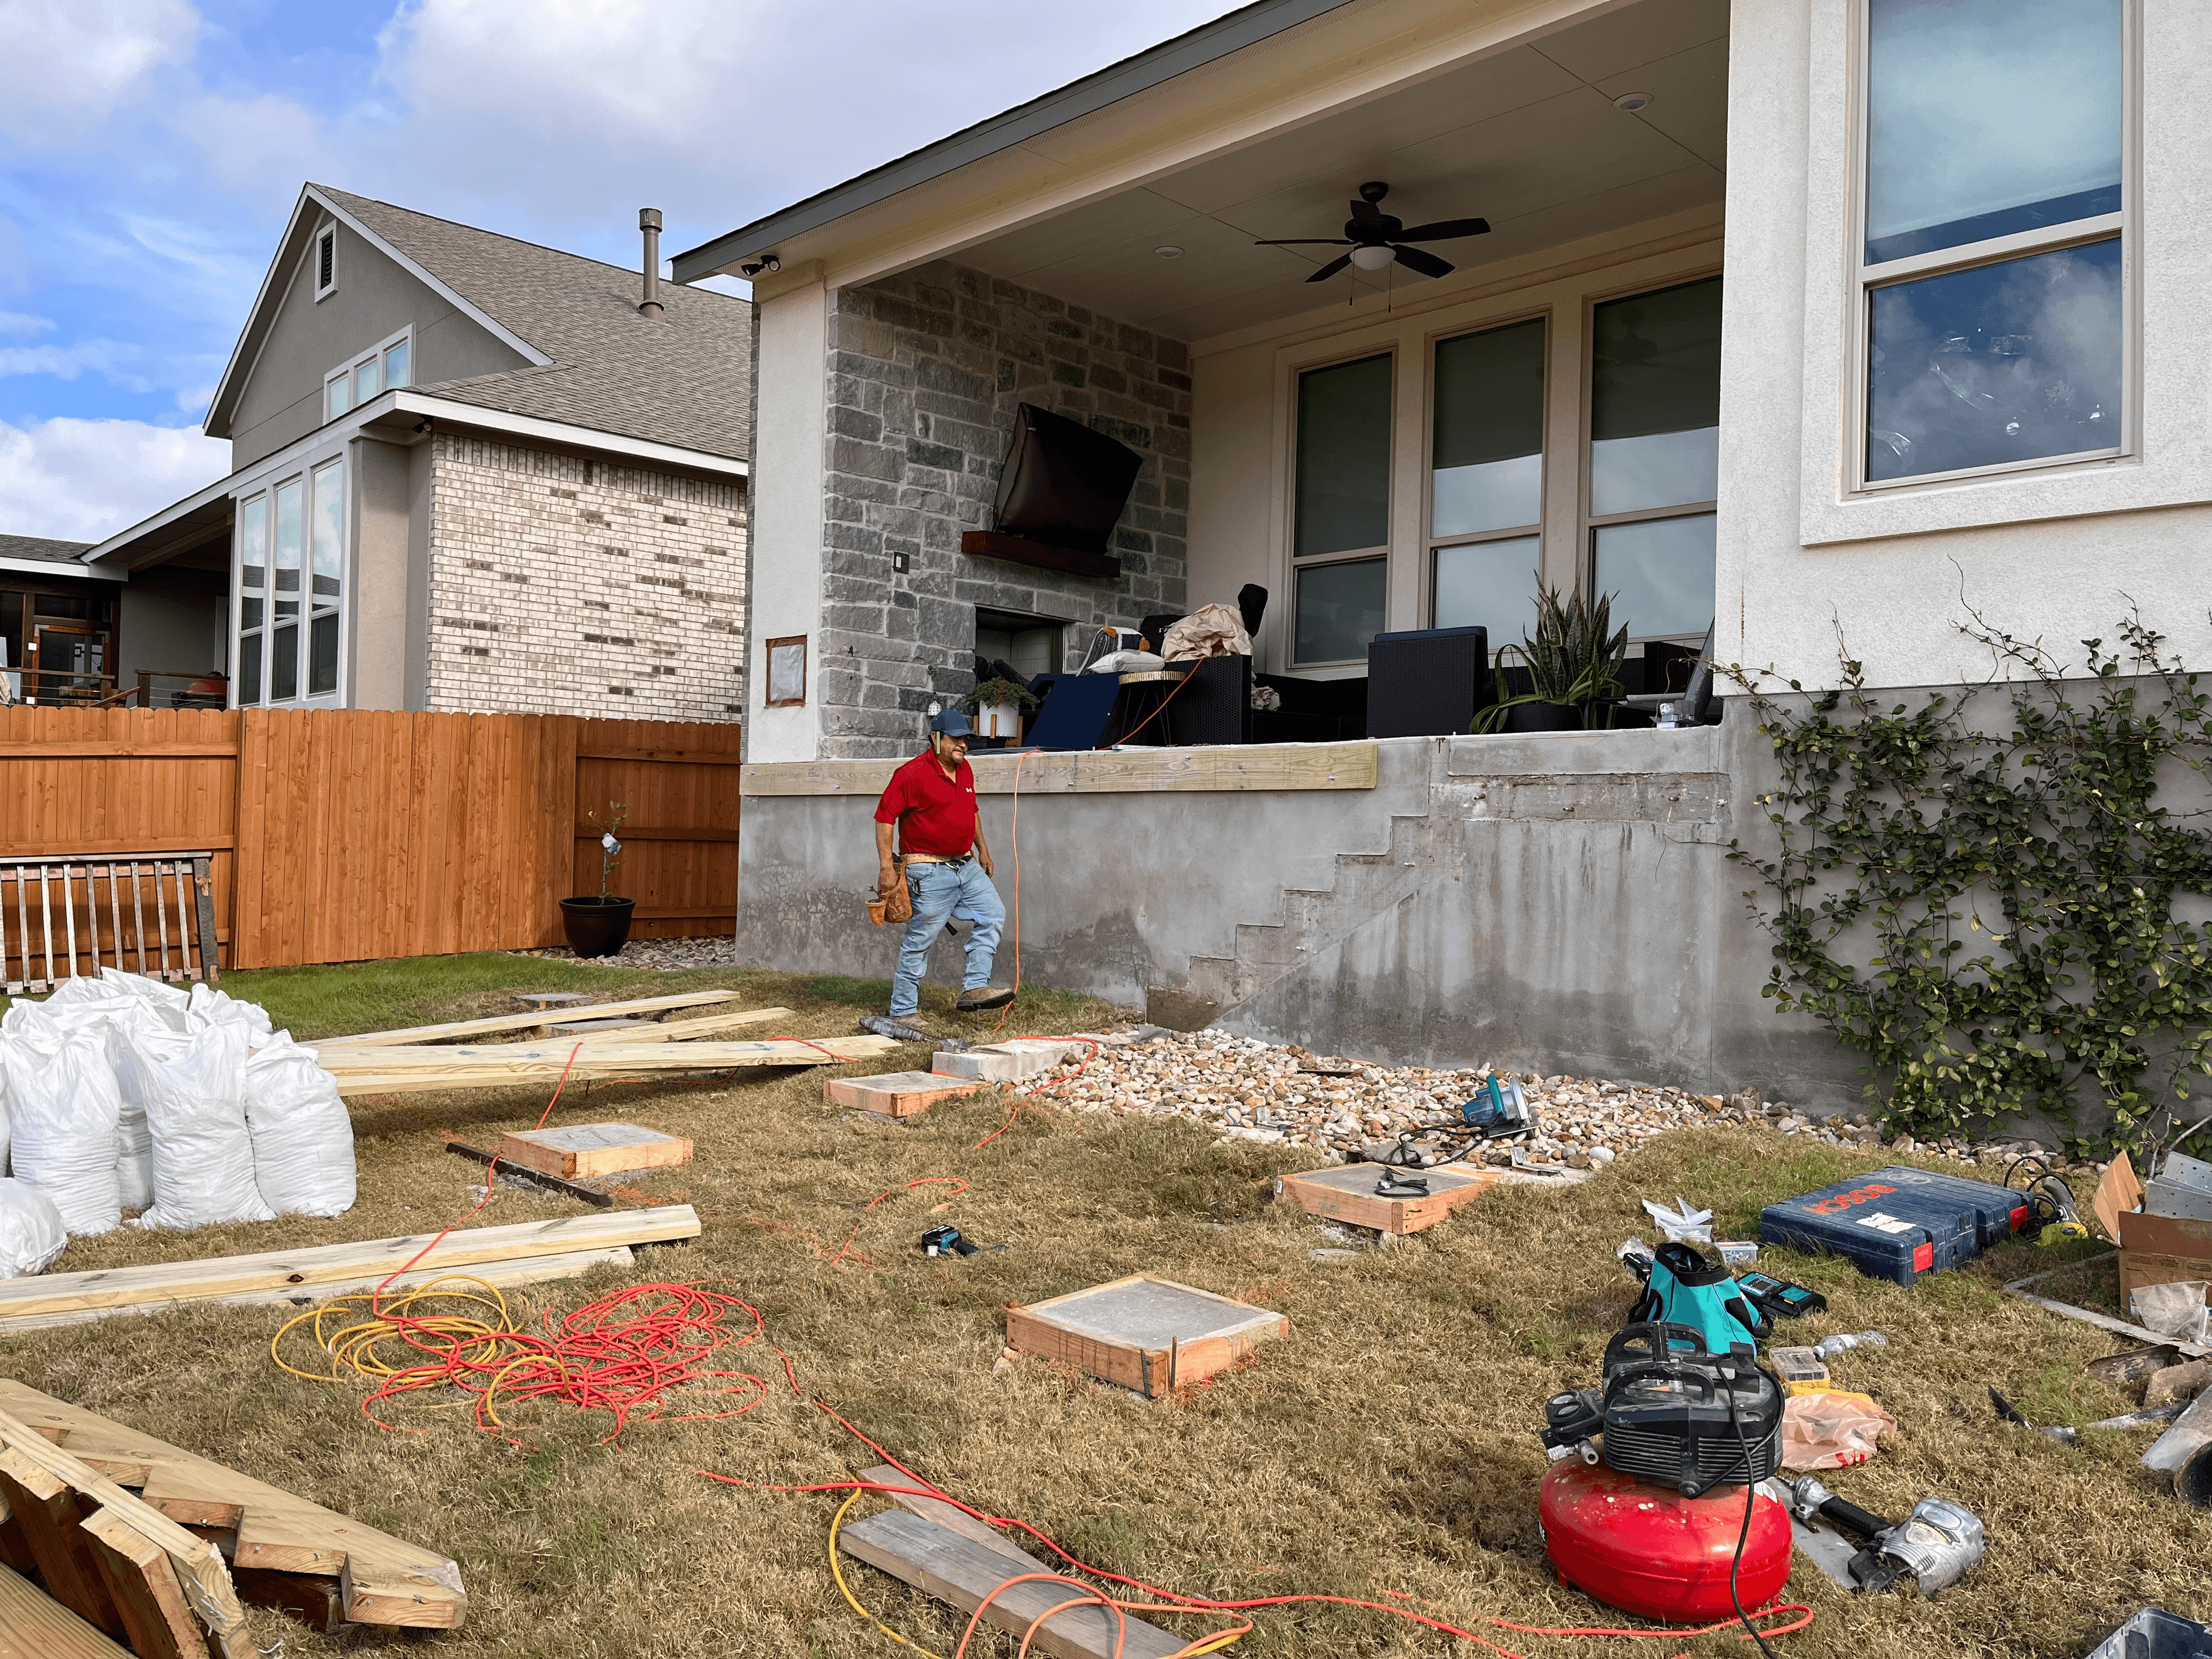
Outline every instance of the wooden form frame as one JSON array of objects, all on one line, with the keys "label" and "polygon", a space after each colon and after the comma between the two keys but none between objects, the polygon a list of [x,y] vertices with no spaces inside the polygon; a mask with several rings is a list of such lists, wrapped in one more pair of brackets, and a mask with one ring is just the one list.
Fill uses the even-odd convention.
[{"label": "wooden form frame", "polygon": [[27,859],[0,860],[0,979],[8,995],[49,991],[67,977],[96,977],[102,964],[166,981],[221,979],[210,850],[174,854],[88,860]]},{"label": "wooden form frame", "polygon": [[[311,1623],[326,1618],[333,1598],[342,1620],[359,1624],[417,1629],[457,1629],[465,1620],[468,1598],[453,1560],[9,1379],[0,1381],[0,1486],[7,1484],[8,1458],[19,1456],[101,1509],[79,1522],[101,1583],[96,1587],[40,1569],[51,1593],[91,1622],[122,1634],[142,1659],[195,1659],[213,1651],[227,1659],[252,1659],[256,1650],[246,1632],[240,1601],[307,1611]],[[76,1602],[94,1588],[105,1590],[120,1632]],[[195,1617],[211,1639],[200,1641]]]},{"label": "wooden form frame", "polygon": [[987,1086],[982,1081],[948,1078],[938,1073],[910,1071],[857,1078],[829,1079],[824,1083],[824,1102],[894,1120],[917,1115],[939,1101],[972,1093]]},{"label": "wooden form frame", "polygon": [[695,1145],[690,1139],[672,1136],[626,1123],[599,1123],[509,1133],[503,1137],[497,1152],[502,1164],[515,1164],[532,1170],[568,1180],[681,1166],[690,1162]]},{"label": "wooden form frame", "polygon": [[[1285,1316],[1151,1275],[1138,1274],[1008,1310],[1006,1346],[1015,1352],[1066,1363],[1091,1375],[1152,1398],[1230,1370],[1249,1358],[1262,1340],[1286,1335],[1290,1326]],[[1158,1286],[1176,1297],[1218,1309],[1219,1322],[1194,1337],[1155,1345],[1115,1332],[1088,1318],[1085,1303],[1141,1285]]]},{"label": "wooden form frame", "polygon": [[1426,1196],[1384,1198],[1372,1190],[1386,1171],[1384,1166],[1362,1163],[1281,1176],[1276,1183],[1277,1195],[1287,1198],[1307,1214],[1376,1231],[1389,1237],[1401,1237],[1438,1224],[1453,1211],[1477,1199],[1504,1180],[1504,1171],[1450,1168],[1409,1169],[1397,1173],[1427,1181],[1431,1189]]}]

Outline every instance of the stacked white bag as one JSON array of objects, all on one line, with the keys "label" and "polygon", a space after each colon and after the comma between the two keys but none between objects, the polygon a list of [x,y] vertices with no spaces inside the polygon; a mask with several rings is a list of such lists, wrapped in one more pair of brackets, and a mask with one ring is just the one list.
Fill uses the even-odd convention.
[{"label": "stacked white bag", "polygon": [[319,1066],[314,1049],[296,1045],[287,1032],[276,1032],[247,1056],[244,1101],[258,1186],[264,1200],[276,1212],[329,1217],[346,1212],[356,1200],[356,1175],[349,1117],[333,1077]]},{"label": "stacked white bag", "polygon": [[153,1206],[139,1218],[139,1226],[183,1229],[230,1222],[272,1220],[275,1213],[262,1199],[254,1180],[254,1162],[243,1101],[249,1034],[242,1021],[204,1019],[188,1012],[192,1030],[182,1035],[132,1030],[124,1037],[142,1078],[152,1140]]},{"label": "stacked white bag", "polygon": [[0,1280],[42,1273],[62,1253],[67,1243],[67,1229],[58,1206],[45,1192],[19,1179],[0,1179]]},{"label": "stacked white bag", "polygon": [[58,1208],[70,1234],[103,1234],[120,1224],[120,1203],[116,1170],[120,1096],[104,1031],[93,1025],[65,1025],[34,1005],[16,1002],[0,1022],[0,1071],[6,1078],[11,1144],[10,1162],[17,1179],[44,1192]]}]

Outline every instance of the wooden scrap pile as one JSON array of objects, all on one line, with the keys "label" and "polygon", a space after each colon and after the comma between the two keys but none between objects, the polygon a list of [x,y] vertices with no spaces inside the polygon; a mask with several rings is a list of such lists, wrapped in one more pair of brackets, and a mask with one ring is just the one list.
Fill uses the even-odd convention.
[{"label": "wooden scrap pile", "polygon": [[795,1066],[841,1064],[874,1058],[896,1046],[886,1038],[871,1036],[799,1040],[732,1041],[731,1032],[793,1017],[788,1009],[724,1010],[690,1018],[630,1024],[629,1018],[731,1002],[738,993],[708,990],[596,1006],[576,1012],[589,1013],[589,1027],[549,1041],[477,1042],[454,1040],[544,1031],[562,1018],[544,1011],[357,1035],[316,1042],[319,1062],[347,1095],[525,1085],[550,1087],[564,1077],[575,1080],[709,1072],[750,1066]]},{"label": "wooden scrap pile", "polygon": [[128,1651],[143,1659],[254,1659],[242,1605],[278,1607],[326,1632],[347,1625],[447,1629],[462,1625],[468,1602],[455,1562],[10,1380],[0,1379],[0,1654],[50,1659],[108,1659]]}]

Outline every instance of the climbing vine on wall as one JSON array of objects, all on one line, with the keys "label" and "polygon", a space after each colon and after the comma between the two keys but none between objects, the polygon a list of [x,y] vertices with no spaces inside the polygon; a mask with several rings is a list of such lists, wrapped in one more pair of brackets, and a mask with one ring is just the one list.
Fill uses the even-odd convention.
[{"label": "climbing vine on wall", "polygon": [[2046,650],[1974,620],[1962,630],[1990,650],[2002,674],[1989,684],[1898,701],[1867,689],[1859,663],[1844,659],[1838,688],[1787,697],[1737,671],[1780,764],[1781,787],[1761,798],[1778,841],[1765,856],[1735,842],[1730,855],[1763,879],[1747,896],[1777,959],[1764,992],[1784,1010],[1814,1017],[1868,1059],[1869,1091],[1891,1128],[1934,1137],[2021,1111],[2044,1113],[2065,1127],[2076,1152],[2136,1146],[2173,1129],[2196,1078],[2212,1075],[2212,941],[2205,927],[2176,913],[2176,898],[2212,894],[2212,836],[2202,793],[2212,743],[2212,698],[2162,650],[2164,640],[2132,616],[2120,623],[2118,647],[2087,640],[2088,671],[2069,675]]}]

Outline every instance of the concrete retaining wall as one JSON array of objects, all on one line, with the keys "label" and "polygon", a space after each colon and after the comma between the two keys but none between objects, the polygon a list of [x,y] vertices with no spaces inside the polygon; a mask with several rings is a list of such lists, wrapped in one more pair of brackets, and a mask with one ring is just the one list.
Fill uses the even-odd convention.
[{"label": "concrete retaining wall", "polygon": [[[1692,731],[1382,740],[1374,790],[1055,794],[1021,800],[1019,897],[1023,977],[1267,1038],[1399,1063],[1494,1062],[1522,1069],[1667,1082],[1711,1092],[1750,1085],[1814,1108],[1859,1106],[1858,1056],[1759,994],[1772,957],[1742,897],[1754,878],[1725,856],[1734,837],[1759,846],[1767,827],[1756,805],[1772,755],[1742,709],[1721,727]],[[897,935],[868,926],[862,906],[873,881],[872,792],[747,798],[738,933],[739,960],[793,970],[890,975]],[[984,796],[984,825],[1011,907],[1015,890],[1009,799]],[[933,965],[945,983],[957,983],[958,951],[942,940]]]}]

